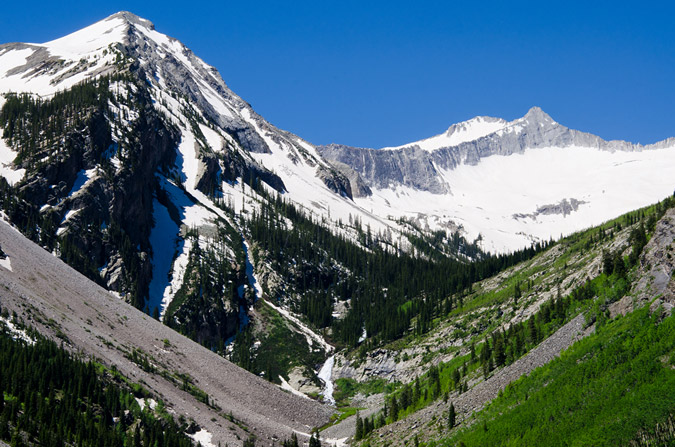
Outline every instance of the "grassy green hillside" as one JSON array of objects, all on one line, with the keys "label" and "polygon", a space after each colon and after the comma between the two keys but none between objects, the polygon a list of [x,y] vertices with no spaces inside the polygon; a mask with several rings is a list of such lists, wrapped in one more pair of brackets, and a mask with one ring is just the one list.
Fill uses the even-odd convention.
[{"label": "grassy green hillside", "polygon": [[506,446],[526,445],[547,446],[611,446],[622,445],[633,439],[640,430],[649,429],[666,420],[675,410],[675,317],[671,316],[664,318],[660,312],[651,315],[648,308],[642,308],[624,317],[619,317],[597,328],[595,333],[580,341],[556,360],[507,387],[506,391],[477,416],[470,427],[459,430],[446,438],[427,445]]},{"label": "grassy green hillside", "polygon": [[[367,422],[368,431],[359,433],[365,445],[409,445],[413,442],[430,446],[537,445],[620,445],[655,437],[672,439],[672,417],[675,407],[675,317],[650,307],[657,294],[644,301],[644,291],[636,291],[636,284],[650,275],[650,263],[670,264],[672,245],[672,209],[675,199],[669,198],[659,204],[627,214],[603,225],[567,237],[548,250],[472,287],[471,294],[454,298],[458,305],[434,320],[428,334],[411,333],[406,337],[385,347],[402,370],[407,370],[411,379],[387,388],[384,408]],[[582,321],[582,338],[560,357],[540,368],[515,368],[525,375],[497,394],[508,381],[496,378],[527,356],[539,356],[543,341],[575,321]],[[370,368],[369,357],[352,355],[352,365],[362,361]],[[657,249],[666,254],[664,259],[649,257],[642,256]],[[449,414],[452,402],[461,404],[451,424]],[[570,345],[571,341],[548,354],[553,355]]]}]

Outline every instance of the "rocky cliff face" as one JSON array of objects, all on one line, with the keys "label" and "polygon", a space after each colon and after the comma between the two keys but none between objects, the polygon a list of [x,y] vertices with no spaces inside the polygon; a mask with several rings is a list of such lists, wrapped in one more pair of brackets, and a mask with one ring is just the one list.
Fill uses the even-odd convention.
[{"label": "rocky cliff face", "polygon": [[[380,188],[395,188],[398,184],[437,194],[449,193],[449,187],[444,183],[438,169],[451,170],[462,164],[475,165],[485,158],[494,155],[503,155],[522,154],[525,150],[547,147],[580,147],[595,148],[605,151],[639,151],[671,147],[675,145],[675,137],[647,146],[621,141],[606,141],[595,135],[570,129],[556,122],[538,107],[533,107],[524,117],[508,123],[498,130],[470,141],[464,141],[452,146],[440,147],[429,150],[423,147],[425,142],[413,143],[395,149],[379,150],[338,145],[318,146],[319,152],[329,160],[345,164],[357,172],[369,186]],[[447,133],[451,135],[457,131],[457,125],[453,125]]]},{"label": "rocky cliff face", "polygon": [[663,218],[658,221],[655,228],[654,234],[643,250],[638,271],[638,283],[633,287],[638,299],[634,306],[636,307],[651,299],[656,298],[651,305],[651,310],[655,312],[659,307],[671,314],[675,308],[675,209],[670,209]]},{"label": "rocky cliff face", "polygon": [[[310,153],[298,143],[299,137],[274,127],[257,114],[250,105],[229,89],[216,69],[204,63],[193,52],[176,40],[156,32],[152,23],[127,12],[121,12],[111,16],[108,20],[118,18],[128,23],[126,34],[126,44],[121,51],[132,60],[139,61],[138,68],[141,77],[160,84],[162,89],[170,91],[188,99],[195,108],[203,113],[206,120],[213,123],[228,134],[237,145],[249,153],[260,154],[272,154],[268,138],[276,144],[284,147],[288,152],[287,156],[317,167],[317,176],[334,192],[351,196],[343,178],[336,172],[330,169],[322,159]],[[240,164],[230,168],[236,172],[245,166],[247,177],[260,178],[278,191],[283,191],[283,181],[258,164],[248,156],[248,160],[244,166]]]},{"label": "rocky cliff face", "polygon": [[319,146],[318,149],[323,156],[332,162],[347,166],[358,174],[365,182],[367,187],[388,188],[401,184],[421,190],[439,194],[446,193],[448,189],[438,174],[432,154],[415,146],[389,151],[383,151],[332,144],[327,146]]}]

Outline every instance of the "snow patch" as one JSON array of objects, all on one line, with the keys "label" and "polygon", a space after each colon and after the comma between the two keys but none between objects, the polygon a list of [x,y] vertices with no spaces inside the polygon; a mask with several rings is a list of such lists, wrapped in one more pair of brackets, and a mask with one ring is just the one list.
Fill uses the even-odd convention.
[{"label": "snow patch", "polygon": [[24,178],[26,170],[24,169],[17,169],[13,166],[13,162],[16,158],[18,154],[9,147],[2,136],[2,131],[0,128],[0,176],[4,177],[11,186],[13,186]]},{"label": "snow patch", "polygon": [[192,239],[186,239],[184,240],[178,239],[177,245],[178,255],[174,261],[171,273],[171,280],[164,290],[162,297],[160,308],[160,321],[164,318],[165,313],[174,297],[176,292],[179,290],[183,283],[183,279],[186,271],[189,260],[189,254],[193,244]]},{"label": "snow patch", "polygon": [[30,337],[25,330],[17,327],[10,319],[4,318],[0,316],[0,322],[4,323],[7,327],[15,340],[21,340],[25,342],[30,345],[36,344],[34,340]]},{"label": "snow patch", "polygon": [[243,242],[243,246],[245,254],[246,268],[246,274],[250,285],[254,288],[256,295],[256,300],[262,298],[263,291],[261,286],[254,272],[253,265],[251,261],[250,251],[250,247],[247,241],[245,239]]},{"label": "snow patch", "polygon": [[199,442],[202,447],[217,447],[211,442],[212,438],[212,434],[206,430],[202,428],[202,429],[194,434],[188,436],[193,439],[195,443]]},{"label": "snow patch", "polygon": [[214,152],[222,152],[223,146],[223,140],[219,133],[208,127],[202,124],[199,124],[199,127],[206,140],[208,144]]},{"label": "snow patch", "polygon": [[11,262],[9,256],[7,256],[3,259],[0,259],[0,266],[10,271],[13,271],[11,264]]},{"label": "snow patch", "polygon": [[75,195],[87,185],[95,178],[97,170],[96,168],[86,170],[82,170],[78,172],[77,176],[72,188],[68,195],[71,197]]},{"label": "snow patch", "polygon": [[155,224],[151,231],[150,238],[150,242],[153,251],[152,262],[153,267],[152,278],[149,288],[149,300],[148,305],[151,313],[156,307],[162,315],[165,309],[163,306],[167,285],[171,285],[168,278],[171,271],[171,266],[176,252],[180,249],[179,226],[172,220],[166,207],[155,198],[153,201],[153,217]]}]

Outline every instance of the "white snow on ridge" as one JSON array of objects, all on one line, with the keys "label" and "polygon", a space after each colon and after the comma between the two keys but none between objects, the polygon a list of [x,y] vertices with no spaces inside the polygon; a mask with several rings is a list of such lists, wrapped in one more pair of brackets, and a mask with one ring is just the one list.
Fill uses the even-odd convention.
[{"label": "white snow on ridge", "polygon": [[[32,48],[5,51],[0,57],[0,93],[10,92],[30,92],[43,96],[51,95],[60,90],[64,90],[102,70],[107,66],[114,64],[115,54],[108,48],[110,44],[123,41],[127,28],[125,20],[120,17],[109,17],[90,26],[55,40],[41,44],[29,44]],[[50,67],[48,72],[37,73],[27,77],[28,71],[7,75],[8,70],[26,65],[28,58],[41,48],[46,49],[51,56],[62,60],[63,64]]]},{"label": "white snow on ridge", "polygon": [[124,39],[124,35],[127,29],[126,21],[120,17],[109,17],[68,35],[45,43],[41,45],[48,48],[51,54],[68,59],[75,59],[79,57],[103,48],[107,48],[111,43],[120,42]]},{"label": "white snow on ridge", "polygon": [[479,116],[469,120],[452,125],[445,133],[437,135],[433,137],[399,146],[382,148],[382,150],[393,150],[416,145],[421,149],[427,151],[432,151],[441,148],[455,146],[462,143],[476,140],[505,128],[509,123],[502,119]]},{"label": "white snow on ridge", "polygon": [[34,49],[30,48],[19,50],[12,50],[6,49],[4,52],[0,53],[0,79],[5,78],[8,72],[15,67],[24,66],[27,62],[27,58],[31,56],[35,51]]},{"label": "white snow on ridge", "polygon": [[[486,157],[476,165],[461,165],[453,170],[440,172],[453,193],[442,195],[401,187],[395,190],[375,189],[372,197],[355,199],[365,209],[373,208],[377,214],[399,216],[426,221],[432,229],[442,228],[451,221],[463,225],[469,241],[482,234],[484,249],[493,252],[506,252],[529,246],[533,241],[554,239],[603,222],[626,212],[645,206],[673,194],[675,184],[671,170],[675,163],[675,148],[635,152],[609,152],[596,149],[575,147],[553,148],[527,150],[522,154]],[[514,218],[514,214],[533,215],[539,207],[558,204],[565,199],[575,199],[583,202],[578,209],[565,216],[540,214],[535,217],[530,216]]]},{"label": "white snow on ridge", "polygon": [[194,434],[188,436],[193,439],[196,443],[200,443],[202,447],[217,447],[211,442],[212,438],[212,434],[206,430],[202,428],[202,429]]},{"label": "white snow on ridge", "polygon": [[[395,229],[394,225],[386,219],[387,214],[380,214],[376,212],[369,212],[367,207],[360,207],[353,201],[330,190],[317,175],[317,168],[301,161],[297,162],[289,156],[290,149],[279,144],[266,132],[261,129],[251,115],[249,110],[243,109],[242,115],[256,130],[264,139],[272,153],[252,153],[251,156],[261,165],[270,169],[282,179],[286,188],[284,196],[298,205],[314,217],[326,217],[326,224],[334,223],[340,220],[345,224],[350,221],[350,216],[359,219],[364,229],[369,226],[373,234]],[[296,138],[293,142],[320,160],[315,148],[300,138]],[[353,238],[353,234],[334,225],[331,229],[336,232],[340,232],[347,237]],[[287,142],[283,145],[291,145]]]}]

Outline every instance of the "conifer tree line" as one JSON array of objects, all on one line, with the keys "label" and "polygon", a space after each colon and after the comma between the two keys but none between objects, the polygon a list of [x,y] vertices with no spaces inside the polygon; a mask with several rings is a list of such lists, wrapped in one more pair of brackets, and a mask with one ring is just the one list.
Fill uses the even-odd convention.
[{"label": "conifer tree line", "polygon": [[[374,344],[399,338],[407,332],[413,320],[417,321],[416,330],[420,333],[426,332],[433,318],[445,315],[463,304],[462,295],[477,281],[533,256],[548,247],[550,243],[538,243],[526,249],[505,255],[487,256],[477,262],[462,262],[447,256],[431,259],[414,256],[400,251],[383,248],[377,238],[356,223],[356,230],[364,235],[368,248],[364,248],[343,236],[330,231],[321,221],[308,216],[294,205],[278,195],[262,204],[260,211],[253,211],[246,225],[252,237],[261,247],[275,270],[280,272],[291,287],[287,294],[297,293],[300,297],[297,311],[304,314],[316,328],[333,327],[334,341],[352,347],[356,346],[364,328]],[[336,321],[331,317],[335,300],[350,300],[350,307],[345,319]],[[285,218],[292,222],[292,228],[288,228]]]},{"label": "conifer tree line", "polygon": [[68,445],[89,446],[122,446],[126,447],[147,446],[161,446],[192,447],[191,440],[184,434],[184,430],[167,414],[159,418],[147,410],[141,411],[134,397],[145,397],[141,388],[136,389],[137,396],[113,373],[106,373],[95,363],[74,358],[53,342],[42,338],[32,330],[28,332],[37,340],[34,344],[13,340],[4,325],[0,325],[0,438],[15,446],[39,445],[48,447]]},{"label": "conifer tree line", "polygon": [[[27,170],[26,179],[40,178],[52,183],[53,187],[47,193],[39,188],[37,183],[9,186],[4,179],[0,179],[0,201],[10,220],[29,238],[50,251],[56,251],[62,259],[92,280],[101,284],[99,269],[108,259],[109,251],[118,251],[123,261],[121,293],[136,307],[143,310],[147,304],[149,283],[147,259],[140,253],[149,251],[146,235],[137,230],[138,221],[127,221],[121,213],[108,213],[108,208],[94,210],[93,214],[111,214],[102,221],[98,218],[82,222],[75,218],[74,223],[76,230],[57,236],[57,230],[65,215],[53,208],[41,209],[42,202],[51,194],[57,203],[67,198],[69,188],[60,186],[64,181],[67,187],[74,181],[73,165],[77,169],[84,169],[86,163],[100,165],[99,181],[108,185],[119,198],[139,180],[136,168],[147,154],[148,149],[139,148],[149,124],[156,133],[164,130],[166,134],[178,133],[176,129],[161,111],[147,108],[151,100],[145,89],[139,87],[140,80],[129,71],[87,80],[45,99],[32,94],[6,94],[4,106],[0,110],[0,126],[3,130],[3,137],[13,149],[19,151],[14,164]],[[110,159],[115,154],[121,164],[116,168]],[[152,175],[148,180],[143,177],[145,183],[154,181]],[[150,191],[158,185],[148,185]]]},{"label": "conifer tree line", "polygon": [[[237,240],[240,236],[228,226],[229,232],[222,225],[216,236],[207,244],[199,240],[195,232],[189,236],[192,244],[182,284],[165,312],[164,321],[167,325],[205,346],[218,352],[224,352],[225,341],[236,333],[239,326],[239,309],[248,305],[246,297],[238,295],[240,288],[246,281],[243,266],[229,259],[227,247],[233,245],[232,239]],[[234,324],[228,324],[228,320],[235,320]]]}]

